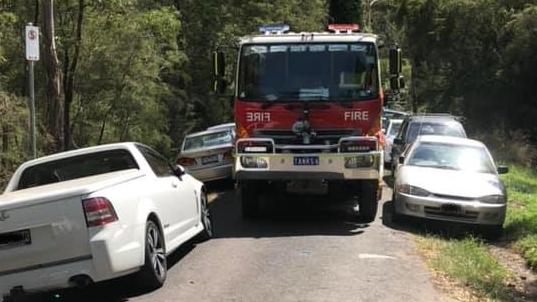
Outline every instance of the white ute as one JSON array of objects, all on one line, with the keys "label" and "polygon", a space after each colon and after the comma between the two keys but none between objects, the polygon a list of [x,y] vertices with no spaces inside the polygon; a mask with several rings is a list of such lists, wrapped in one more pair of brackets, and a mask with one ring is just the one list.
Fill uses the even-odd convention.
[{"label": "white ute", "polygon": [[203,184],[189,175],[179,166],[173,167],[158,153],[146,146],[135,143],[122,143],[94,147],[61,153],[26,162],[17,169],[0,200],[0,298],[25,292],[85,285],[133,273],[137,273],[143,285],[149,288],[159,288],[165,282],[167,266],[166,257],[183,243],[198,235],[205,240],[212,236],[212,227]]}]

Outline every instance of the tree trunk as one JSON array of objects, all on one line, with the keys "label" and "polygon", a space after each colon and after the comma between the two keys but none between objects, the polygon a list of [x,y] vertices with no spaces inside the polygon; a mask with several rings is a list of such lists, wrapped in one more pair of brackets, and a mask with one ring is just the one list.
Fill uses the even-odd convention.
[{"label": "tree trunk", "polygon": [[62,150],[64,145],[63,128],[64,108],[62,90],[62,74],[57,53],[55,41],[54,16],[54,0],[42,0],[43,16],[43,22],[44,52],[43,61],[44,61],[47,78],[47,93],[45,113],[45,124],[54,141],[53,140],[50,152]]},{"label": "tree trunk", "polygon": [[76,70],[79,58],[82,36],[82,27],[84,15],[84,0],[79,0],[78,16],[77,20],[76,31],[76,36],[72,61],[69,67],[66,71],[65,92],[64,122],[64,141],[66,150],[70,148],[71,144],[71,120],[70,116],[71,106],[73,100],[74,94],[74,83]]}]

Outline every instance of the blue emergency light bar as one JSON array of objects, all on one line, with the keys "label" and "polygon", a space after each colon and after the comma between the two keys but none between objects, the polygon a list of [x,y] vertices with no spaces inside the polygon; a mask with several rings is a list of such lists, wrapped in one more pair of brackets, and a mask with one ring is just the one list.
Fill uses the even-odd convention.
[{"label": "blue emergency light bar", "polygon": [[266,34],[275,33],[282,33],[286,32],[290,30],[290,26],[286,24],[280,23],[282,24],[266,24],[259,26],[259,31]]}]

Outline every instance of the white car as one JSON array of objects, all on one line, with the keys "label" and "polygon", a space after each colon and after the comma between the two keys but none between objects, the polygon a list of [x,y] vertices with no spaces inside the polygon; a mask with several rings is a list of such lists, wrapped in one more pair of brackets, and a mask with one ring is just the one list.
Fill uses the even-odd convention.
[{"label": "white car", "polygon": [[158,288],[165,282],[167,274],[167,256],[184,243],[197,235],[206,239],[212,236],[212,224],[203,183],[184,173],[181,167],[172,167],[160,154],[148,147],[137,143],[121,143],[94,147],[61,153],[26,162],[20,166],[11,179],[4,194],[0,196],[0,297],[34,291],[85,285],[134,273],[150,288]]},{"label": "white car", "polygon": [[385,164],[391,164],[392,159],[391,156],[391,152],[394,138],[396,137],[402,124],[403,120],[401,119],[391,119],[388,124],[388,126],[385,135],[384,157],[384,160]]},{"label": "white car", "polygon": [[399,159],[400,164],[396,171],[393,200],[395,208],[395,215],[405,215],[431,219],[485,225],[493,237],[501,234],[506,212],[506,191],[497,174],[508,173],[507,167],[495,167],[492,157],[486,147],[480,142],[471,139],[443,136],[427,136],[419,137]]}]

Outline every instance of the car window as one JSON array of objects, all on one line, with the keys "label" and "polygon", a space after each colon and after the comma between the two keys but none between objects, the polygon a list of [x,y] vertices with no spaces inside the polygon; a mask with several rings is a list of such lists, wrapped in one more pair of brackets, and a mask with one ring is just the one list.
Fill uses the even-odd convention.
[{"label": "car window", "polygon": [[387,136],[394,137],[398,134],[399,130],[401,127],[401,122],[391,122],[388,130]]},{"label": "car window", "polygon": [[437,143],[419,143],[410,153],[408,159],[407,164],[413,166],[431,167],[438,168],[477,172],[488,173],[495,173],[494,166],[486,149],[482,147],[478,147]]},{"label": "car window", "polygon": [[232,143],[233,139],[232,131],[228,129],[224,131],[210,133],[188,137],[186,137],[183,146],[183,151],[190,151],[190,150],[206,148],[214,146]]},{"label": "car window", "polygon": [[18,186],[18,190],[54,183],[118,171],[132,169],[139,169],[138,165],[129,151],[121,149],[91,153],[40,164],[27,168],[22,172]]},{"label": "car window", "polygon": [[435,122],[416,122],[410,124],[408,131],[407,138],[407,142],[413,141],[420,135],[438,135],[460,137],[466,137],[466,136],[462,127],[458,122],[447,122],[443,123]]},{"label": "car window", "polygon": [[147,161],[154,173],[159,177],[163,177],[174,176],[175,174],[172,167],[170,165],[162,156],[155,151],[149,148],[142,146],[137,146],[140,151],[144,157]]},{"label": "car window", "polygon": [[402,125],[401,127],[401,131],[399,132],[398,133],[397,138],[404,140],[405,139],[408,126],[409,122],[405,120]]}]

